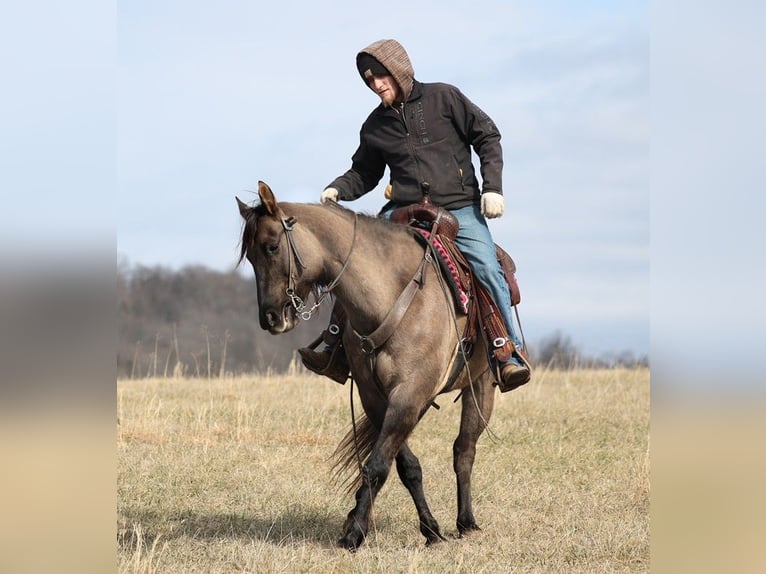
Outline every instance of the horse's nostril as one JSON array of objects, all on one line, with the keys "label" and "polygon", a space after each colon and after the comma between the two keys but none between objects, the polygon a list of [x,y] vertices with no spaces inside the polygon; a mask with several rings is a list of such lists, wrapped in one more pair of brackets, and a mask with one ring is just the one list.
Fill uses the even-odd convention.
[{"label": "horse's nostril", "polygon": [[272,311],[270,311],[266,313],[266,315],[267,321],[270,327],[276,326],[278,318],[276,313]]}]

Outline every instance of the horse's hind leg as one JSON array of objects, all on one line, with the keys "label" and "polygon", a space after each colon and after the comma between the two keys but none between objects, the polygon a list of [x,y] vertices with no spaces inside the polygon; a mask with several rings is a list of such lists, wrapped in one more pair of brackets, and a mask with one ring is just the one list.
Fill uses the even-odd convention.
[{"label": "horse's hind leg", "polygon": [[405,441],[396,457],[396,463],[397,471],[402,482],[409,492],[417,509],[420,531],[426,538],[426,546],[444,540],[440,532],[439,525],[431,513],[424,494],[422,478],[422,468],[418,460]]},{"label": "horse's hind leg", "polygon": [[457,501],[458,511],[456,524],[458,531],[461,536],[480,529],[473,514],[472,501],[471,479],[477,440],[488,424],[493,409],[495,392],[491,379],[491,374],[487,372],[473,382],[473,392],[470,387],[464,389],[462,395],[462,408],[460,430],[453,446],[453,463],[457,481]]}]

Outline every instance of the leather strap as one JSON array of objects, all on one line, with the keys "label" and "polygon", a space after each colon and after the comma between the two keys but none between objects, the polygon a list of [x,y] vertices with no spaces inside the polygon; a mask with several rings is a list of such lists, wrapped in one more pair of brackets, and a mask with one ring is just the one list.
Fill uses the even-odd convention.
[{"label": "leather strap", "polygon": [[301,270],[306,269],[306,265],[302,258],[295,242],[292,233],[296,221],[294,217],[286,217],[281,214],[280,220],[283,227],[291,250]]},{"label": "leather strap", "polygon": [[362,350],[370,356],[387,341],[392,335],[404,316],[418,290],[422,287],[424,275],[425,265],[430,259],[427,252],[414,275],[405,288],[400,294],[394,305],[389,311],[382,323],[369,335],[360,335],[357,331],[353,330],[354,334],[359,338]]}]

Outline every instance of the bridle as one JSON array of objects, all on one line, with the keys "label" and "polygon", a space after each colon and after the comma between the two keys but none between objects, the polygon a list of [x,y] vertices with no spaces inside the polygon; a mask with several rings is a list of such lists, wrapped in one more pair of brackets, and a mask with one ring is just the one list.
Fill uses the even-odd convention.
[{"label": "bridle", "polygon": [[281,212],[279,218],[289,247],[288,260],[288,285],[285,291],[286,295],[290,298],[291,304],[300,318],[304,321],[308,321],[327,295],[339,284],[340,280],[347,268],[356,242],[358,219],[358,214],[354,213],[354,222],[351,246],[343,264],[337,276],[326,286],[316,286],[315,304],[309,308],[296,292],[296,279],[293,269],[294,265],[298,270],[299,277],[307,267],[301,255],[294,237],[293,232],[297,221],[294,216],[287,217]]}]

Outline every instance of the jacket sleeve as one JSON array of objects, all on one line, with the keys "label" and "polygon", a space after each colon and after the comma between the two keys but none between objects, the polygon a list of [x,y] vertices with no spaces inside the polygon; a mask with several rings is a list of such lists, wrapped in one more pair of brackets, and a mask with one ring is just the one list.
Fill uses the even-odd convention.
[{"label": "jacket sleeve", "polygon": [[453,117],[457,128],[473,148],[480,160],[480,171],[482,179],[482,192],[494,192],[502,194],[502,179],[503,159],[502,148],[500,143],[501,135],[492,119],[458,90],[455,89],[454,115]]},{"label": "jacket sleeve", "polygon": [[360,144],[353,156],[351,168],[332,182],[326,187],[333,187],[339,190],[339,199],[348,201],[357,199],[375,188],[378,183],[383,176],[386,165],[384,160],[380,153],[374,150],[366,143],[365,132],[365,123],[360,132]]}]

